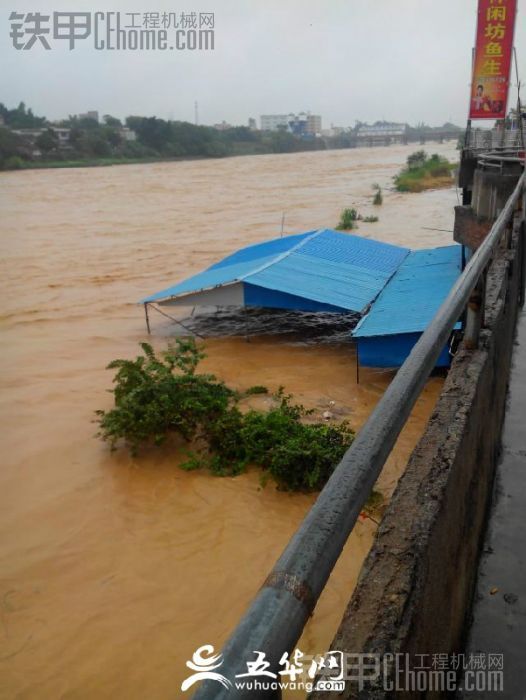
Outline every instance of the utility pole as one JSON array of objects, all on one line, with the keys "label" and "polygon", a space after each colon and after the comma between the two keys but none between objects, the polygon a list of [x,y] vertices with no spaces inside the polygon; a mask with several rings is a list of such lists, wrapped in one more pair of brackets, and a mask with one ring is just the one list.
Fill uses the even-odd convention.
[{"label": "utility pole", "polygon": [[195,101],[194,106],[194,113],[195,125],[197,125],[199,124],[198,113],[198,103],[199,102]]}]

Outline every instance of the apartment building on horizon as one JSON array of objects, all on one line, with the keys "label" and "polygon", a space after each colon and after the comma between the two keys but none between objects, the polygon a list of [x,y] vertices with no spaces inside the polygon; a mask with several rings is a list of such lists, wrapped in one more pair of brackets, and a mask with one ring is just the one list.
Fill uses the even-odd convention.
[{"label": "apartment building on horizon", "polygon": [[276,131],[281,128],[300,136],[316,136],[321,134],[322,128],[322,119],[320,115],[311,114],[310,112],[301,112],[298,114],[291,113],[287,114],[273,114],[260,116],[261,131]]}]

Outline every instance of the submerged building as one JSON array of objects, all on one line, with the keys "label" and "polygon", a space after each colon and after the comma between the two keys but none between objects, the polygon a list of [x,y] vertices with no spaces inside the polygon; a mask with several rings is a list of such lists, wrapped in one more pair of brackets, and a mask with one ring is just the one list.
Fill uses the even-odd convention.
[{"label": "submerged building", "polygon": [[[359,364],[375,367],[396,367],[401,365],[447,295],[462,269],[462,246],[457,244],[440,248],[412,251],[406,248],[327,229],[322,229],[275,239],[242,248],[194,276],[142,299],[147,313],[149,303],[163,307],[220,306],[259,307],[302,311],[359,314],[362,318],[352,333],[357,345]],[[446,367],[451,360],[447,344],[443,349],[437,364]]]}]

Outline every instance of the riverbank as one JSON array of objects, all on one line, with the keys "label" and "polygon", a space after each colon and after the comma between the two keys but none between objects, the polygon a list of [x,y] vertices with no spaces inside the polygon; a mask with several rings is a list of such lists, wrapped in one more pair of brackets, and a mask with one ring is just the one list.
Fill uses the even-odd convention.
[{"label": "riverbank", "polygon": [[183,156],[185,157],[164,158],[160,157],[156,158],[102,158],[75,160],[53,161],[22,161],[17,167],[5,168],[0,172],[9,172],[23,170],[41,170],[52,169],[105,167],[120,165],[134,165],[141,164],[145,165],[155,163],[174,163],[186,161],[207,160],[211,160],[210,156]]},{"label": "riverbank", "polygon": [[[80,168],[104,167],[122,165],[130,165],[160,163],[175,163],[189,161],[212,160],[219,160],[244,156],[281,155],[291,155],[295,153],[307,153],[316,151],[351,150],[368,150],[372,148],[387,148],[387,146],[357,146],[349,148],[328,147],[324,146],[316,149],[310,148],[304,150],[286,151],[278,153],[263,150],[255,151],[243,149],[237,149],[231,153],[216,156],[204,155],[193,155],[170,157],[152,157],[130,158],[122,157],[92,158],[65,160],[33,160],[33,161],[17,159],[15,166],[0,168],[0,172],[10,172],[22,170],[34,170]],[[398,190],[418,192],[427,189],[435,189],[453,186],[452,177],[429,177],[420,189]],[[440,144],[431,143],[429,147],[433,151],[435,146]],[[444,142],[449,145],[455,141]],[[418,144],[414,143],[412,147],[416,148]],[[390,147],[396,148],[396,144]]]}]

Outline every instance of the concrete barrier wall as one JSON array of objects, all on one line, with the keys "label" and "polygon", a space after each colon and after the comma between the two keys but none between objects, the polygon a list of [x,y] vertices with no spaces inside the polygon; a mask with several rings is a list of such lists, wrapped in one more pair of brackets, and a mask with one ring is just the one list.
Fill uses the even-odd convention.
[{"label": "concrete barrier wall", "polygon": [[[515,229],[511,249],[499,250],[488,272],[485,326],[478,350],[469,352],[461,347],[454,360],[432,417],[399,482],[362,571],[358,583],[331,648],[352,653],[450,654],[461,651],[467,615],[473,593],[478,558],[490,499],[504,413],[521,278],[519,259],[519,234]],[[395,694],[383,690],[381,681],[359,691],[348,682],[343,693],[317,692],[310,696],[317,699],[407,697],[402,691]]]}]

